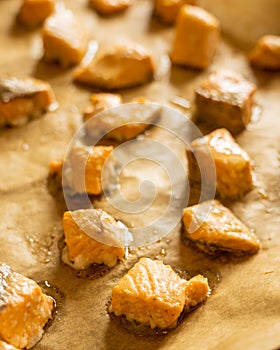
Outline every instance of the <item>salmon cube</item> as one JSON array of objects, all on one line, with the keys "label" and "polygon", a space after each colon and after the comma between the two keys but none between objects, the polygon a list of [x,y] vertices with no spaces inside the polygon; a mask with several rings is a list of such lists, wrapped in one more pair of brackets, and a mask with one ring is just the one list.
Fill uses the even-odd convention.
[{"label": "salmon cube", "polygon": [[280,70],[280,36],[272,35],[267,35],[260,38],[255,48],[250,52],[249,57],[250,62],[253,66],[264,69],[273,70]]},{"label": "salmon cube", "polygon": [[185,293],[187,281],[178,276],[169,265],[164,265],[161,261],[157,261],[147,258],[142,258],[139,262],[135,264],[121,280],[114,287],[112,293],[112,299],[110,311],[117,316],[123,315],[130,321],[136,321],[148,325],[152,328],[158,327],[161,328],[166,328],[174,326],[177,320],[184,308],[185,302]]},{"label": "salmon cube", "polygon": [[188,5],[185,5],[180,8],[176,22],[175,35],[171,52],[171,59],[174,64],[200,69],[206,68],[211,62],[215,54],[219,42],[220,34],[220,28],[219,21],[212,15],[200,7]]},{"label": "salmon cube", "polygon": [[49,110],[53,110],[57,106],[54,95],[49,83],[37,79],[29,78],[22,79],[15,77],[5,77],[0,79],[0,125],[16,126],[23,125],[30,119],[39,117],[43,113]]},{"label": "salmon cube", "polygon": [[126,104],[114,109],[106,110],[98,120],[94,119],[89,120],[85,126],[88,135],[92,137],[98,138],[102,135],[106,135],[106,138],[113,139],[121,142],[127,140],[134,138],[145,131],[150,126],[154,123],[161,113],[161,107],[156,104],[154,104],[145,98],[142,97],[133,99],[130,104]]},{"label": "salmon cube", "polygon": [[68,67],[80,63],[87,50],[89,37],[83,26],[74,16],[70,10],[61,10],[48,18],[45,22],[42,35],[43,36],[44,56],[44,60],[51,62],[55,61],[59,63],[64,67]]},{"label": "salmon cube", "polygon": [[23,0],[22,3],[19,14],[19,21],[23,24],[27,26],[35,26],[39,25],[44,22],[44,20],[48,17],[54,12],[55,8],[55,0]]},{"label": "salmon cube", "polygon": [[256,253],[259,249],[260,244],[258,239],[255,234],[232,213],[229,209],[224,206],[217,200],[207,201],[185,208],[183,212],[183,220],[185,237],[195,243],[201,249],[209,253],[211,253],[217,250],[251,254]]},{"label": "salmon cube", "polygon": [[76,269],[84,269],[88,267],[92,264],[104,264],[110,267],[115,266],[118,260],[124,256],[124,244],[127,234],[130,235],[128,230],[123,223],[117,221],[104,211],[100,209],[87,209],[83,210],[69,211],[64,213],[63,220],[63,224],[66,246],[64,250],[62,258],[64,262]]},{"label": "salmon cube", "polygon": [[230,71],[220,71],[210,75],[195,91],[195,99],[197,111],[197,119],[207,123],[215,128],[220,127],[226,128],[234,134],[236,134],[243,130],[251,121],[252,111],[254,103],[253,97],[256,91],[256,86],[245,79],[240,75]]},{"label": "salmon cube", "polygon": [[154,0],[154,11],[156,16],[164,23],[169,24],[173,24],[175,21],[179,11],[182,6],[186,4],[192,5],[196,5],[197,1],[195,0]]},{"label": "salmon cube", "polygon": [[89,65],[81,68],[75,73],[75,81],[103,89],[112,90],[126,88],[136,86],[144,83],[148,81],[152,78],[154,70],[154,64],[150,54],[143,46],[132,44],[121,44],[108,48],[100,49]]},{"label": "salmon cube", "polygon": [[102,193],[102,172],[105,162],[113,150],[113,146],[101,146],[89,147],[82,145],[77,145],[72,148],[66,163],[64,163],[65,170],[63,180],[63,186],[68,187],[76,193],[86,193],[94,195],[98,195]]},{"label": "salmon cube", "polygon": [[206,300],[209,295],[210,295],[211,290],[208,284],[208,282],[207,278],[201,275],[198,275],[194,277],[187,281],[186,292],[186,297],[185,308],[188,309],[195,306],[200,303]]},{"label": "salmon cube", "polygon": [[52,316],[53,302],[52,298],[42,293],[41,289],[36,282],[21,275],[15,272],[7,264],[0,264],[0,301],[1,305],[0,314],[0,339],[17,348],[31,348],[40,340],[43,334],[43,329],[45,325]]},{"label": "salmon cube", "polygon": [[102,15],[107,16],[113,15],[124,11],[128,9],[132,4],[132,0],[90,0],[91,5],[95,8],[98,13]]},{"label": "salmon cube", "polygon": [[212,175],[209,169],[209,156],[213,160],[216,172],[216,191],[218,196],[222,198],[229,198],[234,199],[242,196],[253,188],[253,181],[251,161],[248,155],[235,141],[229,132],[225,129],[218,129],[211,133],[195,140],[190,145],[190,149],[187,149],[188,169],[189,173],[188,174],[190,181],[196,184],[201,184],[201,176],[203,173],[204,179],[207,183],[213,183]]}]

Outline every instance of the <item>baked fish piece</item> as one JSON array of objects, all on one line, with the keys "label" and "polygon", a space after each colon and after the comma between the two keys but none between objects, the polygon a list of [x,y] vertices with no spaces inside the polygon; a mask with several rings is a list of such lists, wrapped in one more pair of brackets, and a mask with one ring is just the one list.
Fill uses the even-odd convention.
[{"label": "baked fish piece", "polygon": [[130,233],[124,224],[116,220],[104,211],[100,209],[85,209],[83,210],[69,211],[64,213],[63,220],[63,224],[66,246],[63,252],[62,259],[65,263],[76,269],[84,269],[88,267],[92,264],[104,264],[110,267],[116,266],[118,260],[124,257],[124,241],[130,238]]},{"label": "baked fish piece", "polygon": [[267,35],[260,38],[255,47],[250,53],[249,56],[250,63],[254,66],[259,68],[271,70],[280,70],[280,36],[272,35]]},{"label": "baked fish piece", "polygon": [[200,69],[206,68],[211,62],[215,54],[220,38],[220,25],[218,19],[208,12],[200,7],[188,5],[184,5],[180,9],[177,17],[175,31],[175,36],[172,47],[170,56],[173,63],[179,65]]},{"label": "baked fish piece", "polygon": [[116,108],[109,109],[105,108],[106,112],[96,120],[93,118],[87,121],[85,125],[86,132],[89,136],[97,138],[101,135],[105,135],[107,138],[116,140],[122,142],[134,138],[145,131],[150,126],[160,117],[161,111],[161,107],[154,103],[143,97],[133,98],[130,104],[124,104]]},{"label": "baked fish piece", "polygon": [[120,44],[110,47],[103,48],[98,50],[96,55],[88,65],[79,69],[75,74],[74,81],[94,86],[102,89],[111,90],[127,88],[139,85],[148,82],[153,77],[154,65],[151,54],[146,49],[140,45],[132,44]]},{"label": "baked fish piece", "polygon": [[212,74],[201,83],[199,87],[195,89],[195,100],[197,111],[197,119],[206,122],[215,128],[223,127],[228,129],[231,133],[236,134],[243,130],[250,123],[254,104],[254,97],[256,90],[256,86],[252,83],[244,78],[240,75],[234,72],[226,70],[222,70]]},{"label": "baked fish piece", "polygon": [[115,286],[112,291],[112,301],[109,311],[118,316],[124,315],[130,321],[136,321],[149,326],[152,328],[158,327],[163,329],[175,326],[180,315],[186,306],[187,309],[206,299],[210,290],[206,279],[201,276],[195,278],[188,281],[179,277],[169,265],[165,265],[162,261],[158,261],[147,258],[141,258]]},{"label": "baked fish piece", "polygon": [[44,20],[48,17],[54,12],[56,0],[23,0],[20,8],[19,17],[19,21],[23,24],[30,27],[39,25],[44,22]]},{"label": "baked fish piece", "polygon": [[131,0],[90,0],[90,4],[95,8],[98,13],[104,16],[108,16],[116,14],[122,12],[126,10],[132,5],[133,1]]},{"label": "baked fish piece", "polygon": [[43,329],[48,320],[52,318],[53,300],[52,298],[42,293],[41,289],[36,282],[15,272],[7,265],[3,263],[0,266],[0,338],[4,341],[13,346],[20,349],[33,347],[41,338],[43,334]]},{"label": "baked fish piece", "polygon": [[[63,186],[68,187],[75,193],[86,193],[94,195],[98,195],[102,193],[102,173],[103,167],[107,159],[113,150],[113,146],[98,146],[92,147],[86,146],[82,145],[77,145],[72,148],[66,162],[63,164]],[[57,169],[59,170],[59,165]]]},{"label": "baked fish piece", "polygon": [[185,237],[195,243],[201,249],[209,253],[214,252],[217,250],[234,252],[239,253],[247,253],[251,254],[256,253],[259,249],[260,243],[255,234],[232,213],[229,209],[224,206],[217,200],[207,201],[185,208],[183,212],[183,221]]},{"label": "baked fish piece", "polygon": [[[188,167],[188,174],[190,181],[197,185],[201,185],[201,173],[206,178],[202,179],[206,181],[211,185],[216,181],[216,191],[218,196],[222,198],[228,198],[232,199],[241,197],[253,188],[253,179],[251,162],[249,156],[235,141],[229,132],[225,129],[218,129],[206,135],[191,142],[190,147],[187,151]],[[209,157],[212,158],[215,166],[216,174],[216,179],[212,179],[213,174],[206,169],[209,165]]]},{"label": "baked fish piece", "polygon": [[197,1],[195,0],[154,0],[154,10],[155,14],[163,23],[170,24],[174,24],[175,21],[179,11],[182,6],[186,4],[192,5],[196,5]]},{"label": "baked fish piece", "polygon": [[45,112],[56,108],[57,104],[53,92],[49,83],[33,78],[27,78],[21,79],[17,77],[10,77],[8,76],[0,78],[0,125],[15,126],[19,126],[25,124],[30,119],[37,118]]},{"label": "baked fish piece", "polygon": [[44,60],[51,62],[58,62],[64,68],[80,63],[88,48],[89,35],[83,26],[75,17],[71,11],[65,9],[57,12],[45,21],[42,33],[44,52]]}]

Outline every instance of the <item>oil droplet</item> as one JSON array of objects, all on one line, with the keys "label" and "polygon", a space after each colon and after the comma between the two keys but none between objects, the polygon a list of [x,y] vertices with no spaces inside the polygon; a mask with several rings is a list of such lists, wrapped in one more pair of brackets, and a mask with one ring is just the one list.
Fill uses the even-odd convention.
[{"label": "oil droplet", "polygon": [[164,257],[167,255],[166,250],[163,248],[162,247],[159,253],[159,255],[163,256]]},{"label": "oil droplet", "polygon": [[21,145],[23,151],[28,151],[29,149],[29,145],[27,143],[23,143],[22,146]]},{"label": "oil droplet", "polygon": [[253,123],[254,123],[260,120],[262,113],[263,109],[261,105],[257,104],[253,106],[252,111],[251,120],[250,124]]}]

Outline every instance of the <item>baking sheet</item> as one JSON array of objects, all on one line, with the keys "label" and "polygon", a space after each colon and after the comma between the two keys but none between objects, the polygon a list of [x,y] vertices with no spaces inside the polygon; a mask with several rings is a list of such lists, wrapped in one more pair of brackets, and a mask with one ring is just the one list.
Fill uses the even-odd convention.
[{"label": "baking sheet", "polygon": [[[129,101],[132,97],[142,95],[166,104],[174,95],[193,100],[193,88],[213,70],[223,67],[239,71],[258,85],[257,101],[262,107],[262,117],[236,138],[253,159],[258,186],[240,201],[228,204],[237,216],[253,229],[261,240],[261,251],[257,254],[245,259],[210,258],[183,243],[180,236],[180,227],[176,227],[170,235],[155,243],[132,251],[126,260],[110,271],[92,271],[86,274],[79,274],[60,261],[60,251],[63,234],[61,222],[62,213],[65,209],[63,201],[50,195],[47,184],[49,161],[62,159],[69,143],[82,122],[81,111],[86,105],[93,90],[74,85],[72,81],[73,69],[64,70],[54,65],[44,63],[40,60],[42,53],[40,30],[25,30],[16,24],[15,17],[21,2],[17,0],[0,0],[0,74],[8,73],[21,76],[29,75],[50,81],[60,106],[56,112],[50,113],[18,129],[4,129],[0,131],[0,259],[19,272],[38,281],[47,281],[59,291],[61,295],[56,317],[35,349],[107,349],[130,349],[132,345],[136,349],[251,349],[275,349],[280,346],[280,274],[279,237],[280,217],[279,170],[280,126],[279,111],[280,81],[279,73],[252,71],[245,57],[246,51],[224,38],[213,63],[207,70],[201,72],[170,66],[167,54],[172,40],[173,30],[161,25],[151,17],[152,9],[151,1],[139,0],[124,14],[108,19],[98,17],[88,6],[86,1],[65,1],[91,32],[93,38],[101,42],[108,42],[127,37],[144,45],[153,52],[158,67],[156,80],[146,86],[123,91],[124,101]],[[139,335],[108,315],[107,308],[112,288],[119,279],[140,256],[157,257],[185,275],[192,275],[199,272],[207,276],[214,290],[208,301],[183,319],[177,327],[166,335]],[[150,214],[129,220],[124,214],[127,224],[144,225]],[[163,183],[158,199],[161,204],[168,198],[168,183]],[[140,181],[141,173],[131,175],[128,168],[123,181]],[[157,130],[151,129],[146,137],[162,137]],[[107,209],[109,204],[101,197],[96,205]],[[176,148],[184,163],[183,151],[178,144]],[[153,216],[162,207],[158,205],[154,209]],[[190,114],[189,110],[184,110],[187,118]]]}]

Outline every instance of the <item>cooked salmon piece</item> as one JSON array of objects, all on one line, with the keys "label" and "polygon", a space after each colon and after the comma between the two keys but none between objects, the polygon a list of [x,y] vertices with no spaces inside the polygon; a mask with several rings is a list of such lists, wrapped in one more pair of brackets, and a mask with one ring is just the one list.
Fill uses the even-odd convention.
[{"label": "cooked salmon piece", "polygon": [[90,100],[91,104],[84,109],[84,121],[86,121],[93,117],[95,115],[109,108],[117,106],[121,104],[122,102],[122,96],[118,94],[104,93],[95,93],[97,94],[92,94]]},{"label": "cooked salmon piece", "polygon": [[102,89],[111,90],[133,87],[147,82],[152,78],[154,70],[154,64],[150,53],[142,46],[134,44],[120,44],[107,48],[100,48],[95,56],[88,66],[82,67],[76,72],[74,79],[78,82],[94,86]]},{"label": "cooked salmon piece", "polygon": [[43,113],[49,110],[53,110],[57,105],[53,92],[49,83],[37,79],[29,78],[22,79],[15,77],[10,77],[6,77],[0,78],[0,125],[17,126],[23,125],[30,119],[38,118]]},{"label": "cooked salmon piece", "polygon": [[131,103],[123,105],[113,109],[107,110],[97,120],[93,119],[88,121],[85,126],[88,135],[97,138],[104,134],[107,138],[116,140],[121,142],[127,140],[134,138],[145,131],[150,126],[154,123],[161,113],[161,107],[145,98],[141,97],[132,99]]},{"label": "cooked salmon piece", "polygon": [[201,83],[199,87],[195,89],[195,99],[197,111],[197,119],[200,121],[204,121],[215,128],[224,127],[234,134],[236,134],[243,130],[250,123],[254,104],[254,95],[256,91],[256,86],[252,83],[235,72],[222,70],[212,74],[205,80]]},{"label": "cooked salmon piece", "polygon": [[101,146],[89,147],[82,145],[77,145],[72,148],[66,163],[64,163],[65,168],[64,169],[63,186],[68,187],[76,193],[86,193],[94,195],[98,195],[102,193],[102,172],[105,161],[113,150],[113,146]]},{"label": "cooked salmon piece", "polygon": [[197,244],[198,247],[209,253],[213,252],[217,250],[228,251],[240,253],[247,253],[251,254],[255,253],[259,250],[260,244],[258,239],[255,234],[232,213],[229,209],[224,206],[217,200],[206,201],[196,205],[188,207],[183,210],[183,220],[185,237]]},{"label": "cooked salmon piece", "polygon": [[136,321],[153,328],[157,327],[163,329],[173,327],[176,325],[178,319],[184,308],[188,311],[189,309],[206,300],[210,293],[210,289],[207,279],[201,275],[197,275],[188,281],[180,277],[169,265],[165,265],[162,261],[153,260],[149,258],[141,258],[115,286],[112,291],[112,301],[109,311],[118,316],[124,315],[130,321]]},{"label": "cooked salmon piece", "polygon": [[207,278],[201,275],[197,275],[187,281],[187,283],[185,295],[186,299],[185,304],[185,308],[188,309],[195,306],[200,303],[206,300],[209,295],[210,295],[211,291],[210,287],[209,286]]},{"label": "cooked salmon piece", "polygon": [[211,178],[212,174],[209,170],[209,158],[210,156],[213,160],[216,172],[216,190],[218,196],[222,198],[230,198],[232,199],[241,197],[253,188],[252,166],[249,156],[235,141],[231,134],[225,129],[218,129],[211,133],[195,140],[190,144],[190,148],[187,149],[188,169],[189,180],[195,184],[201,184],[201,173],[204,177],[204,180],[209,182],[210,186],[215,180]]},{"label": "cooked salmon piece", "polygon": [[17,348],[0,340],[0,350],[19,350],[19,348]]},{"label": "cooked salmon piece", "polygon": [[173,63],[179,65],[200,69],[206,68],[211,62],[216,52],[220,36],[220,25],[218,19],[202,8],[195,6],[185,5],[180,8],[176,21],[175,36],[172,47],[170,56]]},{"label": "cooked salmon piece", "polygon": [[108,16],[116,14],[122,12],[126,10],[132,5],[133,1],[131,0],[90,0],[90,4],[95,8],[98,13],[104,16]]},{"label": "cooked salmon piece", "polygon": [[36,282],[15,272],[7,265],[3,263],[0,266],[0,303],[1,307],[0,312],[0,339],[15,347],[20,349],[33,347],[41,338],[43,334],[43,329],[48,320],[52,318],[53,300],[52,298],[42,293],[41,289]]},{"label": "cooked salmon piece", "polygon": [[44,22],[44,20],[48,17],[54,12],[55,8],[55,0],[23,0],[22,3],[19,14],[19,21],[23,24],[30,27],[39,25]]},{"label": "cooked salmon piece", "polygon": [[250,53],[249,56],[250,63],[254,66],[259,68],[271,70],[280,70],[280,36],[272,35],[267,35],[260,38],[255,47]]},{"label": "cooked salmon piece", "polygon": [[57,62],[65,68],[80,63],[87,50],[88,46],[89,36],[83,25],[78,21],[70,10],[65,10],[65,9],[57,12],[45,21],[42,34],[43,38],[44,56],[44,60],[51,62]]},{"label": "cooked salmon piece", "polygon": [[152,328],[158,327],[161,328],[167,328],[175,325],[184,308],[185,302],[185,293],[187,281],[178,276],[169,265],[164,265],[162,261],[157,261],[147,258],[142,258],[139,262],[135,264],[121,280],[114,287],[112,291],[112,299],[110,311],[117,316],[123,315],[130,321],[136,321],[148,325]]},{"label": "cooked salmon piece", "polygon": [[175,21],[179,11],[182,6],[186,4],[192,5],[196,5],[197,1],[195,0],[154,0],[154,11],[156,16],[164,23],[169,24],[173,24]]},{"label": "cooked salmon piece", "polygon": [[125,235],[129,234],[129,232],[125,225],[117,221],[103,210],[99,209],[86,209],[84,210],[69,211],[64,213],[63,220],[63,224],[66,246],[63,253],[62,258],[63,261],[76,269],[84,269],[88,267],[92,264],[104,264],[110,267],[116,266],[118,260],[124,257],[124,243],[127,238]]}]

